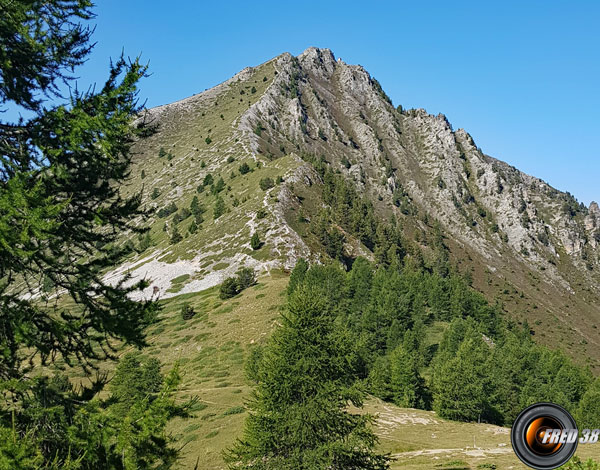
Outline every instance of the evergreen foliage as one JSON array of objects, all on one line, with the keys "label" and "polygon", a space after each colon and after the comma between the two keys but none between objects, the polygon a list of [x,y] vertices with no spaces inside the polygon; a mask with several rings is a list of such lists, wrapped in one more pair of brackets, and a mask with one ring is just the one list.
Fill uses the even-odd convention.
[{"label": "evergreen foliage", "polygon": [[247,420],[243,438],[227,453],[226,458],[231,468],[316,470],[325,468],[348,469],[388,469],[388,458],[375,453],[373,449],[377,440],[369,425],[372,421],[372,416],[349,413],[345,408],[349,404],[361,406],[364,395],[355,383],[354,376],[359,367],[359,358],[349,333],[336,324],[334,312],[316,284],[307,284],[296,289],[289,298],[287,311],[282,317],[283,326],[276,331],[264,352],[256,376],[258,383]]},{"label": "evergreen foliage", "polygon": [[258,250],[262,245],[262,243],[259,236],[257,232],[254,232],[251,238],[250,243],[252,249],[254,250]]},{"label": "evergreen foliage", "polygon": [[[176,407],[171,397],[179,380],[176,369],[160,384],[157,363],[147,361],[137,371],[148,386],[140,396],[133,380],[125,379],[132,369],[124,364],[119,367],[108,399],[98,397],[107,380],[101,375],[89,386],[75,388],[64,375],[47,375],[57,361],[87,369],[99,360],[114,359],[115,345],[144,346],[144,329],[155,317],[159,306],[151,301],[134,301],[127,295],[148,286],[146,280],[129,285],[127,275],[114,285],[105,282],[105,272],[133,248],[133,241],[118,245],[119,234],[129,231],[136,235],[146,233],[142,223],[150,214],[143,210],[141,193],[128,196],[119,191],[129,175],[132,143],[153,133],[153,128],[142,119],[131,125],[142,114],[136,85],[146,74],[146,67],[136,60],[119,59],[112,63],[104,85],[81,92],[73,84],[73,69],[84,62],[91,49],[91,31],[84,23],[94,17],[89,0],[51,0],[47,1],[2,2],[0,20],[0,112],[11,107],[30,111],[17,122],[0,121],[0,381],[0,467],[15,469],[130,469],[169,468],[177,457],[165,428]],[[72,95],[65,100],[58,91],[62,82],[68,85]],[[36,291],[43,278],[43,291]],[[142,250],[147,239],[139,239]],[[48,301],[51,296],[61,301]]]}]

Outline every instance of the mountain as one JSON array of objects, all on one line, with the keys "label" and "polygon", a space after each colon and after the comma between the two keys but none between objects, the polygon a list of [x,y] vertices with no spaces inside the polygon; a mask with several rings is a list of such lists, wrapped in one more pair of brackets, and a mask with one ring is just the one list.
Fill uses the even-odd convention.
[{"label": "mountain", "polygon": [[[150,239],[144,243],[130,235],[129,243],[140,248],[109,276],[116,278],[126,272],[152,281],[144,296],[159,295],[164,298],[200,291],[218,284],[242,266],[250,266],[263,273],[290,269],[301,256],[315,261],[328,259],[328,249],[314,232],[321,212],[329,204],[323,197],[324,179],[315,168],[315,161],[344,178],[353,192],[372,205],[379,220],[396,219],[409,246],[418,247],[429,264],[436,257],[435,236],[449,249],[450,263],[473,280],[473,286],[502,307],[510,318],[528,324],[537,341],[567,350],[576,360],[598,366],[600,307],[600,210],[596,202],[587,207],[571,196],[484,153],[464,129],[454,130],[444,115],[429,115],[425,110],[394,107],[378,82],[362,66],[346,64],[327,49],[310,48],[295,58],[287,52],[259,66],[246,68],[218,86],[180,101],[148,110],[145,117],[158,127],[158,133],[136,144],[136,159],[127,191],[139,191],[143,186],[146,204],[157,211],[151,223]],[[343,236],[343,255],[347,262],[358,256],[375,257],[366,239],[339,223],[337,229]],[[195,218],[189,209],[195,196],[199,206],[198,231],[189,232]],[[250,238],[256,231],[263,245],[255,251],[250,245]],[[174,228],[184,239],[172,244]],[[220,203],[225,213],[216,218],[215,209]]]}]

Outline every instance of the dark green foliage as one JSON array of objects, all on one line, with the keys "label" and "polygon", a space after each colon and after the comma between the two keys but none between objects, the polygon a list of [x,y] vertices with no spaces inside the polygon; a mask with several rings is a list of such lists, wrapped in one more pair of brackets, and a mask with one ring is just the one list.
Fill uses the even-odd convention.
[{"label": "dark green foliage", "polygon": [[214,180],[212,175],[209,172],[204,178],[202,184],[204,186],[208,186],[212,185]]},{"label": "dark green foliage", "polygon": [[220,286],[219,295],[221,299],[227,299],[233,297],[245,289],[255,284],[256,284],[256,274],[253,268],[245,267],[238,270],[235,277],[226,278]]},{"label": "dark green foliage", "polygon": [[182,208],[173,218],[173,224],[176,225],[190,217],[192,213],[189,209],[185,208]]},{"label": "dark green foliage", "polygon": [[[144,329],[155,317],[159,305],[149,301],[135,302],[127,295],[148,286],[146,280],[130,284],[127,276],[112,285],[105,282],[105,272],[133,248],[133,240],[120,246],[117,242],[122,233],[145,234],[143,223],[151,215],[142,209],[142,194],[127,195],[119,191],[131,173],[131,144],[150,135],[154,129],[142,119],[131,125],[143,113],[137,97],[137,83],[146,73],[146,66],[120,57],[111,64],[106,83],[79,91],[72,80],[74,68],[84,62],[91,48],[90,31],[84,24],[92,17],[91,2],[84,0],[52,0],[41,2],[2,2],[0,20],[0,111],[10,108],[29,110],[28,117],[14,123],[0,121],[0,280],[0,385],[3,391],[0,410],[0,453],[4,469],[63,468],[69,470],[106,468],[119,469],[169,468],[176,458],[164,428],[174,409],[171,396],[178,379],[175,373],[165,382],[162,395],[153,397],[149,390],[129,408],[118,406],[125,398],[117,389],[107,401],[98,396],[106,381],[101,377],[88,386],[74,389],[66,378],[44,376],[58,360],[68,366],[85,366],[114,358],[115,346],[145,346]],[[71,91],[66,100],[58,93],[59,87]],[[48,295],[58,294],[57,301],[48,302]],[[45,292],[36,292],[43,278]]]},{"label": "dark green foliage", "polygon": [[223,199],[219,196],[217,196],[214,207],[213,212],[213,219],[217,219],[222,215],[225,213],[225,204]]},{"label": "dark green foliage", "polygon": [[191,234],[196,234],[199,228],[198,224],[195,219],[190,225],[188,228],[188,232]]},{"label": "dark green foliage", "polygon": [[261,208],[257,211],[256,216],[258,220],[265,218],[267,215],[267,213],[265,209],[263,208]]},{"label": "dark green foliage", "polygon": [[235,277],[231,277],[224,280],[221,284],[219,290],[219,297],[224,300],[233,297],[240,292],[238,281]]},{"label": "dark green foliage", "polygon": [[288,295],[293,293],[296,288],[303,282],[305,274],[308,270],[309,266],[305,259],[301,258],[297,262],[294,268],[291,273],[287,289]]},{"label": "dark green foliage", "polygon": [[209,136],[205,138],[205,142],[208,146],[209,145],[212,143],[212,140]]},{"label": "dark green foliage", "polygon": [[227,163],[231,163],[235,161],[235,158],[233,156],[229,156],[227,159]]},{"label": "dark green foliage", "polygon": [[249,166],[246,162],[244,162],[240,165],[239,170],[240,174],[244,175],[250,172],[251,170]]},{"label": "dark green foliage", "polygon": [[159,189],[155,187],[152,192],[151,194],[151,198],[153,199],[157,199],[160,195],[160,193]]},{"label": "dark green foliage", "polygon": [[222,177],[219,177],[219,178],[215,184],[211,185],[211,194],[216,195],[223,191],[226,187],[225,181],[224,181]]},{"label": "dark green foliage", "polygon": [[245,267],[238,270],[236,274],[237,276],[237,283],[240,291],[241,291],[255,284],[256,284],[256,274],[253,268]]},{"label": "dark green foliage", "polygon": [[143,357],[138,353],[128,353],[120,360],[115,372],[115,375],[110,383],[110,389],[112,396],[118,400],[120,406],[121,414],[127,414],[127,409],[131,407],[135,402],[143,399],[148,395],[156,394],[160,389],[163,382],[163,378],[160,372],[160,362],[155,358],[147,358]]},{"label": "dark green foliage", "polygon": [[276,331],[262,355],[255,378],[258,383],[253,400],[249,403],[250,413],[247,419],[243,438],[225,456],[231,468],[316,470],[324,468],[383,469],[388,468],[388,457],[377,455],[373,450],[377,440],[370,427],[372,416],[347,413],[346,406],[350,403],[356,406],[362,406],[363,394],[354,384],[354,375],[359,366],[355,345],[348,333],[336,325],[331,305],[324,299],[317,284],[309,284],[298,289],[289,297],[287,313],[281,317],[283,326]]},{"label": "dark green foliage", "polygon": [[160,159],[161,158],[167,155],[167,153],[165,149],[163,148],[165,147],[160,147],[158,155]]},{"label": "dark green foliage", "polygon": [[257,93],[256,92],[257,90],[256,89],[253,85],[251,89],[251,94]]},{"label": "dark green foliage", "polygon": [[139,242],[137,250],[139,253],[143,252],[147,249],[152,245],[152,240],[150,235],[148,232],[144,234],[139,234],[138,239]]},{"label": "dark green foliage", "polygon": [[268,177],[264,178],[262,178],[259,183],[260,188],[264,191],[265,191],[273,187],[274,187],[275,184],[272,178]]},{"label": "dark green foliage", "polygon": [[251,248],[254,250],[258,250],[262,245],[262,243],[257,232],[255,232],[252,236],[250,242]]},{"label": "dark green foliage", "polygon": [[176,244],[182,241],[184,239],[178,230],[177,226],[174,226],[173,229],[170,239],[170,243],[172,244]]},{"label": "dark green foliage", "polygon": [[145,179],[146,176],[145,171],[146,170],[142,170],[141,173],[140,177],[142,178],[140,179]]},{"label": "dark green foliage", "polygon": [[[522,408],[537,401],[554,401],[575,412],[580,407],[587,406],[585,413],[600,413],[600,407],[595,406],[590,370],[577,367],[562,354],[536,345],[530,338],[529,329],[517,330],[504,323],[497,307],[489,305],[482,295],[472,289],[468,280],[449,270],[443,273],[414,265],[411,258],[376,269],[365,259],[357,258],[348,274],[332,266],[315,266],[309,269],[305,261],[299,261],[289,277],[288,296],[307,284],[335,312],[336,320],[348,328],[358,349],[361,367],[355,373],[355,380],[364,380],[372,394],[402,406],[428,408],[432,406],[440,416],[463,421],[480,420],[504,425],[511,423]],[[427,328],[435,321],[451,322],[439,344],[427,345],[425,341]],[[443,238],[439,232],[433,246],[443,246]],[[423,379],[423,375],[431,378],[427,384]],[[582,399],[587,392],[587,403]]]},{"label": "dark green foliage", "polygon": [[159,218],[165,218],[174,213],[178,210],[177,206],[174,201],[170,203],[170,204],[165,207],[160,209],[157,214]]},{"label": "dark green foliage", "polygon": [[181,315],[183,320],[188,320],[194,317],[196,313],[194,309],[190,304],[186,302],[182,305],[181,310]]},{"label": "dark green foliage", "polygon": [[264,351],[264,347],[260,345],[253,347],[250,352],[244,366],[245,373],[248,380],[255,383],[259,383],[259,372]]},{"label": "dark green foliage", "polygon": [[260,137],[262,133],[263,129],[264,131],[265,129],[259,121],[254,128],[254,133],[258,136]]}]

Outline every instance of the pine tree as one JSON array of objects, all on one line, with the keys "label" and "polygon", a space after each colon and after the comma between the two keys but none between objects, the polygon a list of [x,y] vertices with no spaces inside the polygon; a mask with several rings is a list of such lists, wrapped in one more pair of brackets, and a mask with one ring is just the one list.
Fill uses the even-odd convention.
[{"label": "pine tree", "polygon": [[[151,215],[142,208],[142,194],[125,195],[120,189],[131,171],[131,145],[154,131],[143,118],[137,95],[138,81],[147,74],[145,65],[121,57],[112,63],[104,85],[81,92],[73,85],[73,70],[85,61],[91,49],[91,29],[84,24],[94,17],[89,0],[52,0],[41,2],[2,2],[0,20],[0,119],[8,108],[25,109],[27,117],[17,122],[0,121],[0,287],[0,387],[5,392],[0,402],[0,445],[1,465],[6,468],[66,468],[70,469],[171,467],[175,455],[164,429],[174,407],[169,401],[176,379],[170,381],[159,401],[143,400],[128,412],[128,429],[108,402],[97,397],[107,380],[101,376],[90,385],[75,389],[64,376],[45,376],[57,360],[68,366],[85,366],[114,358],[115,345],[145,346],[144,330],[155,317],[159,306],[153,302],[131,300],[128,294],[146,287],[147,281],[107,283],[104,273],[131,249],[131,243],[116,243],[123,232],[145,233],[142,223]],[[59,92],[65,82],[72,94],[65,100]],[[36,292],[41,279],[45,279],[46,292]],[[49,302],[50,295],[59,300]]]},{"label": "pine tree", "polygon": [[579,429],[594,429],[598,427],[598,423],[600,423],[600,408],[598,405],[600,402],[600,379],[596,378],[592,383],[583,396],[579,404],[576,414],[576,419]]},{"label": "pine tree", "polygon": [[213,217],[215,220],[219,218],[225,211],[225,204],[223,199],[219,196],[217,196],[215,203],[215,205],[213,211]]},{"label": "pine tree", "polygon": [[258,384],[246,423],[243,439],[227,452],[226,459],[231,469],[278,469],[313,470],[326,468],[339,469],[388,469],[388,458],[372,451],[377,439],[368,426],[372,419],[369,415],[350,414],[346,409],[348,402],[361,407],[363,395],[353,384],[357,357],[350,336],[336,329],[333,316],[320,292],[304,285],[297,288],[289,299],[287,312],[282,317],[283,326],[275,332],[263,355],[258,373]]},{"label": "pine tree", "polygon": [[250,243],[251,247],[253,250],[257,250],[262,246],[262,242],[260,240],[259,236],[257,232],[254,232],[251,238]]},{"label": "pine tree", "polygon": [[398,345],[392,352],[390,356],[390,386],[393,402],[399,406],[406,407],[415,407],[420,404],[421,394],[421,390],[424,384],[418,372],[415,358],[405,349],[403,345]]},{"label": "pine tree", "polygon": [[479,335],[473,334],[460,343],[455,358],[445,361],[439,361],[434,369],[433,386],[433,408],[441,417],[459,421],[477,421],[488,413],[488,398],[491,390],[489,373],[486,361],[489,355],[489,348]]},{"label": "pine tree", "polygon": [[170,240],[171,244],[176,244],[183,240],[183,238],[179,231],[178,230],[177,226],[174,226],[173,229]]}]

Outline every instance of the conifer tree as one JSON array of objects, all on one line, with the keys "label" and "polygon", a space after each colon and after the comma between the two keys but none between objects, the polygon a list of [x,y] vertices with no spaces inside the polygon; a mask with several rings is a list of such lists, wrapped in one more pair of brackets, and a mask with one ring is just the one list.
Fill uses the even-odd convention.
[{"label": "conifer tree", "polygon": [[[141,206],[141,194],[123,195],[119,186],[129,177],[132,143],[149,135],[153,130],[143,119],[137,97],[137,82],[147,74],[145,65],[121,57],[111,64],[106,83],[81,93],[73,84],[73,70],[84,62],[91,49],[91,30],[84,24],[94,17],[90,0],[4,1],[0,7],[0,281],[0,386],[0,466],[13,469],[64,468],[69,470],[107,468],[119,469],[169,467],[175,459],[164,430],[173,406],[169,398],[177,379],[169,380],[160,400],[139,402],[128,414],[130,426],[116,419],[108,404],[96,397],[106,380],[101,376],[87,387],[75,389],[64,376],[48,377],[44,368],[60,360],[67,366],[89,366],[97,360],[114,359],[114,347],[119,344],[145,345],[144,330],[159,308],[153,301],[132,301],[128,294],[147,286],[147,282],[127,283],[128,277],[110,285],[105,279],[106,270],[117,263],[132,245],[115,243],[122,232],[145,233],[139,225],[148,215]],[[27,110],[26,117],[14,123],[3,119],[3,111],[11,108],[18,111]],[[60,93],[61,83],[67,83],[72,94],[67,100]],[[43,280],[44,290],[37,291]]]},{"label": "conifer tree", "polygon": [[251,238],[250,243],[252,249],[254,250],[258,250],[261,246],[262,244],[260,240],[259,236],[257,232],[254,232]]},{"label": "conifer tree", "polygon": [[277,470],[286,469],[303,470],[338,469],[384,469],[388,467],[388,457],[374,453],[376,438],[368,426],[372,420],[371,416],[351,414],[345,409],[348,404],[362,405],[363,394],[354,385],[353,369],[356,365],[356,356],[350,336],[336,329],[328,303],[318,290],[305,284],[296,288],[288,300],[288,312],[282,315],[282,327],[274,333],[271,341],[263,353],[260,369],[257,374],[258,383],[246,423],[243,438],[227,453],[226,458],[231,469]]}]

